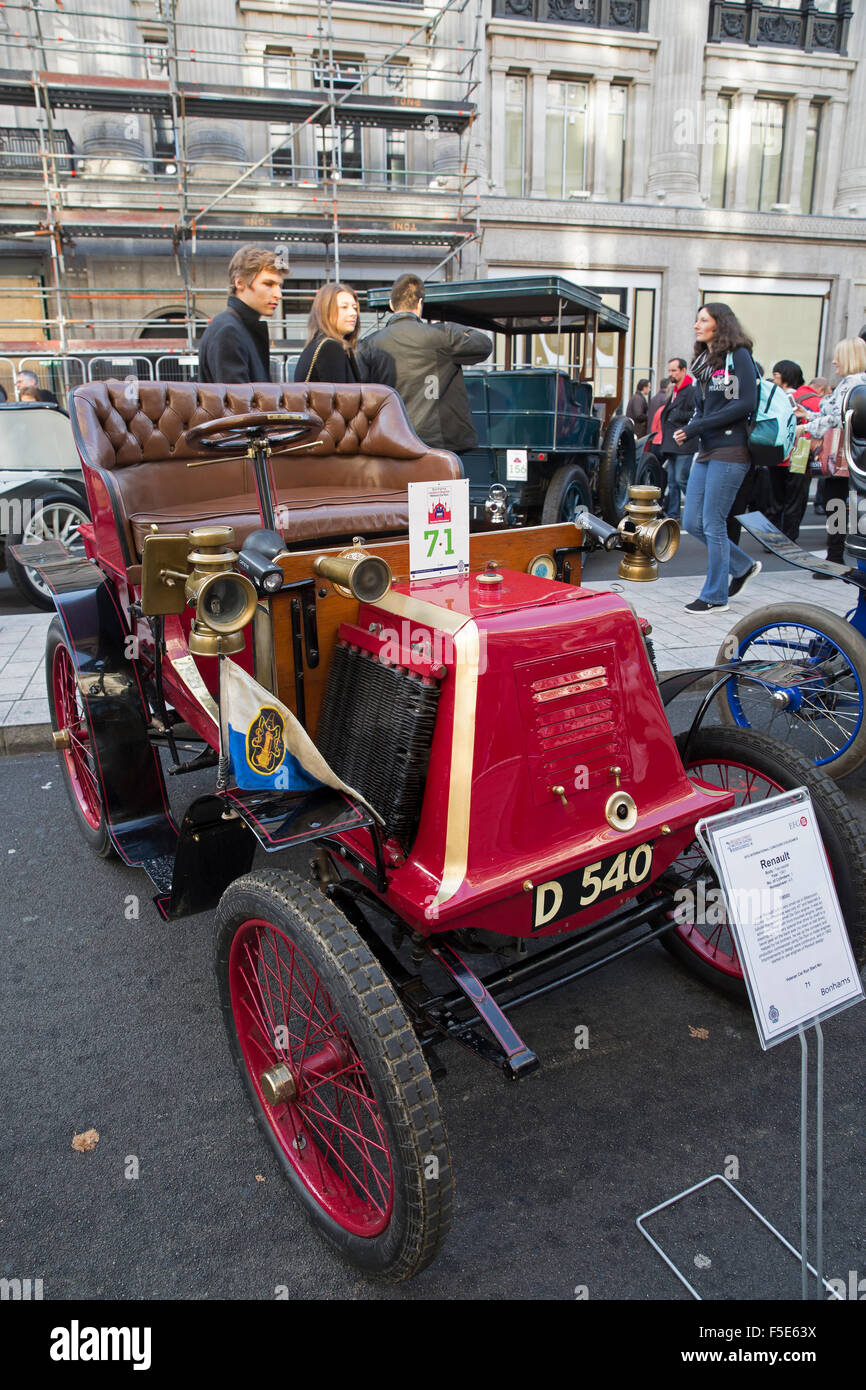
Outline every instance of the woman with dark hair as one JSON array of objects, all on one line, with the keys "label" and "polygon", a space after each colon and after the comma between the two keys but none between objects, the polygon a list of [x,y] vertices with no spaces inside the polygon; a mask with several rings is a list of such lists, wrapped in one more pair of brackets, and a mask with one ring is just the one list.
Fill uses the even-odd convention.
[{"label": "woman with dark hair", "polygon": [[308,322],[308,339],[295,367],[294,382],[313,381],[356,384],[362,380],[354,349],[358,340],[360,324],[360,310],[357,296],[350,286],[341,282],[331,282],[320,287],[313,301]]},{"label": "woman with dark hair", "polygon": [[696,315],[694,359],[689,369],[696,382],[694,414],[684,427],[673,434],[678,445],[695,438],[699,446],[688,480],[683,517],[684,528],[707,546],[709,568],[699,597],[684,606],[687,612],[698,614],[728,610],[728,598],[739,593],[750,579],[760,572],[762,566],[728,538],[726,526],[727,515],[750,466],[747,425],[758,404],[757,372],[751,354],[752,342],[728,305],[714,302],[701,307]]}]

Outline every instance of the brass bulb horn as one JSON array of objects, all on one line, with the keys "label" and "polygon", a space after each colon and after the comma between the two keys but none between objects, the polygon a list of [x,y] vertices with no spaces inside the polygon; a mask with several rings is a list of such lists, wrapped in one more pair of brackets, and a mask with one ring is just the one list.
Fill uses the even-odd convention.
[{"label": "brass bulb horn", "polygon": [[336,557],[320,556],[315,559],[313,567],[316,574],[331,581],[342,596],[355,598],[361,602],[374,603],[381,599],[391,587],[392,577],[390,568],[386,561],[363,550],[357,538],[353,543],[356,548],[347,551]]}]

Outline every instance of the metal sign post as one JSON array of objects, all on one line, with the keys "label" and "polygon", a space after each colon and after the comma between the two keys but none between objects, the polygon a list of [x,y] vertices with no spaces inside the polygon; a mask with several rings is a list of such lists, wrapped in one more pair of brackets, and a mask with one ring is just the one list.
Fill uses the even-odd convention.
[{"label": "metal sign post", "polygon": [[[841,1296],[823,1277],[823,1101],[824,1039],[820,1021],[863,1000],[863,992],[809,793],[802,788],[702,820],[695,833],[715,871],[727,905],[729,926],[742,967],[761,1046],[764,1050],[798,1034],[801,1048],[800,1187],[801,1250],[797,1252],[775,1227],[720,1174],[714,1175],[637,1217],[637,1227],[697,1300],[700,1295],[641,1224],[711,1182],[723,1182],[801,1263],[801,1299],[809,1300],[809,1272],[815,1274],[817,1299],[825,1288],[834,1299]],[[813,1026],[816,1036],[816,1265],[808,1263],[808,1046],[806,1030]]]}]

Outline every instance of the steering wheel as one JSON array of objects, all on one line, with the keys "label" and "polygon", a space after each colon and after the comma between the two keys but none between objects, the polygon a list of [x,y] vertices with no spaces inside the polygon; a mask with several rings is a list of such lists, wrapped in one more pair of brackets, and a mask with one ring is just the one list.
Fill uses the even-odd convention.
[{"label": "steering wheel", "polygon": [[301,439],[321,429],[321,420],[307,412],[253,411],[247,413],[200,423],[185,431],[183,438],[187,444],[198,444],[215,452],[236,450],[240,446],[266,439],[272,448]]}]

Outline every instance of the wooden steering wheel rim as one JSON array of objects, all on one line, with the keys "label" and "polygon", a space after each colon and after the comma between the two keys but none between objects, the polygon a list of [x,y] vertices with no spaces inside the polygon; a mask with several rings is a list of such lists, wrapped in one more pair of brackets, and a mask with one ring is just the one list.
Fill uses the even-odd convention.
[{"label": "wooden steering wheel rim", "polygon": [[184,442],[190,445],[198,444],[206,448],[217,450],[236,449],[239,444],[250,441],[258,435],[266,435],[272,445],[297,440],[319,428],[319,423],[309,412],[253,411],[238,415],[227,416],[197,424],[184,432]]}]

